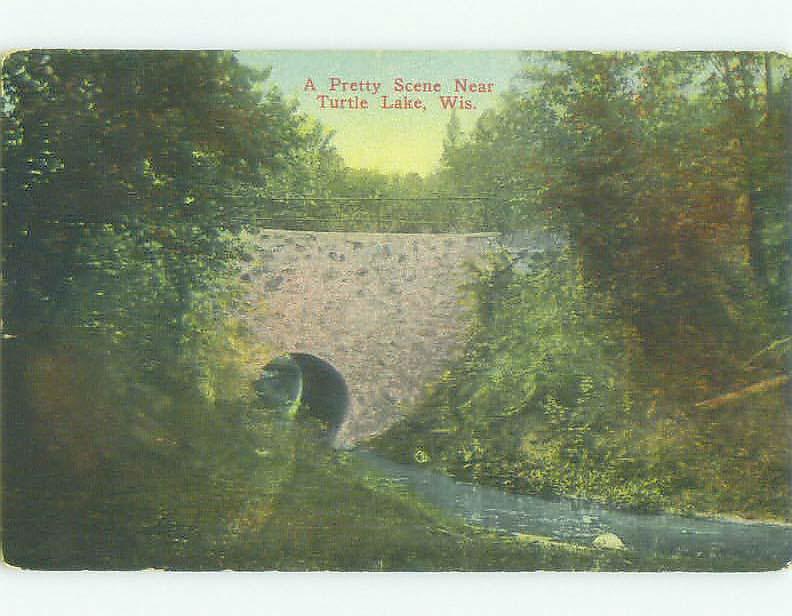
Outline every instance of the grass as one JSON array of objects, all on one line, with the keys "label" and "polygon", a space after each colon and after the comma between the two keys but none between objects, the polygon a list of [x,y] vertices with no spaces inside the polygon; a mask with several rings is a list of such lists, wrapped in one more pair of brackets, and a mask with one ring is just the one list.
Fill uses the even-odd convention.
[{"label": "grass", "polygon": [[761,569],[761,563],[674,557],[657,558],[627,550],[611,550],[560,542],[543,536],[502,534],[471,526],[422,502],[409,492],[385,480],[358,460],[339,454],[329,459],[298,463],[292,480],[275,501],[272,512],[261,526],[240,537],[226,559],[226,566],[236,569],[303,571],[308,570],[373,571],[530,571],[541,570],[594,571],[749,570]]},{"label": "grass", "polygon": [[242,482],[200,483],[199,477],[184,486],[163,479],[156,494],[129,492],[89,496],[72,494],[40,493],[37,498],[5,491],[4,549],[7,562],[27,569],[131,569],[154,568],[174,570],[391,571],[520,571],[553,570],[575,571],[762,570],[762,563],[687,557],[656,557],[627,550],[611,550],[560,542],[543,536],[502,534],[471,526],[424,503],[402,487],[393,484],[349,455],[318,448],[298,456],[291,474],[275,498],[260,498],[264,492]]}]

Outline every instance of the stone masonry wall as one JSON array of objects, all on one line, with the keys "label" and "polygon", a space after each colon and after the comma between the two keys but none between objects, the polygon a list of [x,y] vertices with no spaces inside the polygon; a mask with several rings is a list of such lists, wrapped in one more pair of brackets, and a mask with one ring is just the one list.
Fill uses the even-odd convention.
[{"label": "stone masonry wall", "polygon": [[260,308],[246,315],[257,337],[276,352],[305,352],[327,360],[345,377],[351,400],[348,416],[338,435],[338,445],[349,445],[385,429],[400,417],[403,409],[415,401],[427,384],[439,377],[449,361],[459,350],[466,324],[459,286],[470,278],[469,263],[478,262],[499,245],[496,234],[389,234],[263,230],[255,236],[256,250],[242,277],[250,282],[249,303]]}]

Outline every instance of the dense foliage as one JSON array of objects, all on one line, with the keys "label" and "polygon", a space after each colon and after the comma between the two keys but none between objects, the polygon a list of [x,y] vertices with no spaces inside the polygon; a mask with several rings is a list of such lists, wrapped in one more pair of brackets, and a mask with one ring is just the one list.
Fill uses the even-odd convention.
[{"label": "dense foliage", "polygon": [[326,568],[402,568],[663,567],[624,555],[507,540],[466,528],[377,481],[346,457],[319,447],[296,426],[257,407],[251,383],[268,356],[239,321],[238,260],[252,258],[240,232],[264,226],[320,230],[549,232],[565,241],[532,262],[497,254],[468,290],[472,319],[466,352],[429,391],[410,419],[378,440],[384,450],[482,482],[533,493],[574,495],[625,505],[788,518],[790,497],[788,382],[789,327],[789,60],[774,54],[529,54],[521,89],[510,93],[465,136],[452,115],[440,171],[428,177],[347,169],[326,130],[266,86],[267,75],[242,66],[231,53],[25,51],[9,55],[2,66],[3,545],[8,561],[39,567]]},{"label": "dense foliage", "polygon": [[[3,471],[6,556],[14,560],[44,554],[55,560],[90,550],[101,561],[136,563],[141,542],[178,543],[185,550],[206,555],[214,538],[250,500],[267,499],[290,470],[277,455],[263,468],[254,452],[267,426],[250,429],[251,383],[267,352],[254,346],[236,318],[234,262],[241,251],[235,232],[255,224],[268,204],[247,197],[253,188],[263,188],[297,164],[297,155],[305,146],[303,119],[275,93],[260,88],[265,76],[242,66],[228,53],[30,51],[11,54],[3,64]],[[288,450],[287,444],[273,443],[270,450]]]},{"label": "dense foliage", "polygon": [[471,136],[447,141],[442,175],[460,191],[498,190],[493,219],[500,229],[539,228],[568,238],[565,251],[521,273],[507,263],[495,263],[472,292],[474,324],[466,357],[429,393],[422,409],[380,442],[388,450],[434,462],[455,473],[521,490],[578,496],[642,507],[729,512],[784,518],[790,516],[790,416],[786,396],[789,322],[790,198],[788,194],[790,62],[774,54],[624,54],[554,53],[527,55],[522,89],[509,94],[498,109],[483,116]]}]

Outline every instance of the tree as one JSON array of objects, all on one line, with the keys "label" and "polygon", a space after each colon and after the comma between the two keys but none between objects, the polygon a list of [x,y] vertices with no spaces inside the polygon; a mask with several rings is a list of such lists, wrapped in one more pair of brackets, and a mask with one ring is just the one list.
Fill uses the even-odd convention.
[{"label": "tree", "polygon": [[[266,74],[242,67],[231,53],[212,52],[29,51],[12,54],[3,64],[3,132],[2,177],[4,331],[9,335],[3,347],[3,463],[4,549],[8,558],[39,566],[107,566],[110,552],[132,567],[185,561],[197,553],[207,563],[219,532],[253,498],[267,499],[289,469],[287,464],[263,463],[255,455],[256,434],[248,429],[246,397],[263,352],[253,348],[232,318],[235,311],[233,268],[239,230],[253,226],[272,204],[254,197],[293,165],[305,144],[303,120],[277,93],[260,88]],[[278,432],[260,420],[272,450],[285,443]]]},{"label": "tree", "polygon": [[565,53],[526,54],[521,90],[501,99],[498,109],[482,115],[465,140],[447,141],[440,175],[449,191],[496,192],[494,219],[501,228],[546,227],[570,240],[562,251],[515,266],[510,260],[489,264],[472,287],[471,331],[465,356],[432,387],[420,411],[380,440],[390,451],[416,444],[424,457],[463,477],[521,490],[572,494],[631,505],[788,516],[790,466],[788,453],[789,263],[789,121],[790,61],[782,56],[745,53]]},{"label": "tree", "polygon": [[32,51],[12,54],[3,65],[4,106],[3,173],[4,279],[6,283],[5,328],[17,334],[51,323],[61,299],[75,279],[91,267],[90,253],[97,241],[124,244],[128,259],[158,265],[174,297],[163,315],[177,334],[184,314],[189,310],[191,291],[202,286],[215,268],[224,264],[229,244],[223,233],[252,223],[257,212],[250,204],[227,198],[239,184],[252,183],[261,186],[286,166],[295,147],[299,122],[292,109],[273,94],[263,95],[255,85],[267,76],[241,66],[230,53]]},{"label": "tree", "polygon": [[[787,213],[785,177],[788,166],[784,112],[767,113],[766,64],[758,54],[601,54],[570,52],[527,55],[522,91],[504,99],[496,112],[483,115],[469,139],[446,150],[444,172],[458,188],[490,189],[498,194],[495,218],[504,229],[519,226],[548,226],[571,238],[587,285],[608,297],[607,309],[636,331],[641,347],[666,370],[668,353],[680,353],[673,365],[682,373],[722,381],[737,377],[723,365],[735,365],[734,356],[765,344],[756,319],[783,321],[765,311],[785,310],[781,287],[789,251],[781,239]],[[788,70],[780,59],[773,73],[780,78]],[[775,307],[766,308],[771,296]]]}]

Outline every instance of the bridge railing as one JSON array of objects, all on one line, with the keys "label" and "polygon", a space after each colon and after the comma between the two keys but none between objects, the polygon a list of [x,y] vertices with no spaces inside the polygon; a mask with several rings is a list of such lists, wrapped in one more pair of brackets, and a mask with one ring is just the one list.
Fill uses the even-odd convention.
[{"label": "bridge railing", "polygon": [[[419,197],[355,196],[269,195],[258,191],[229,192],[223,197],[232,202],[236,212],[226,216],[232,224],[236,222],[241,228],[251,224],[261,227],[316,231],[393,232],[452,232],[463,233],[486,232],[504,232],[525,227],[530,210],[526,197],[505,197],[493,194],[455,195],[430,195]],[[95,220],[73,219],[63,216],[45,223],[51,224],[80,226],[125,225],[124,221],[105,219]]]},{"label": "bridge railing", "polygon": [[417,198],[413,197],[320,197],[308,195],[260,197],[259,203],[265,213],[256,217],[256,222],[262,226],[301,230],[334,231],[413,232],[478,232],[498,230],[497,219],[493,214],[501,200],[491,195],[435,195]]}]

